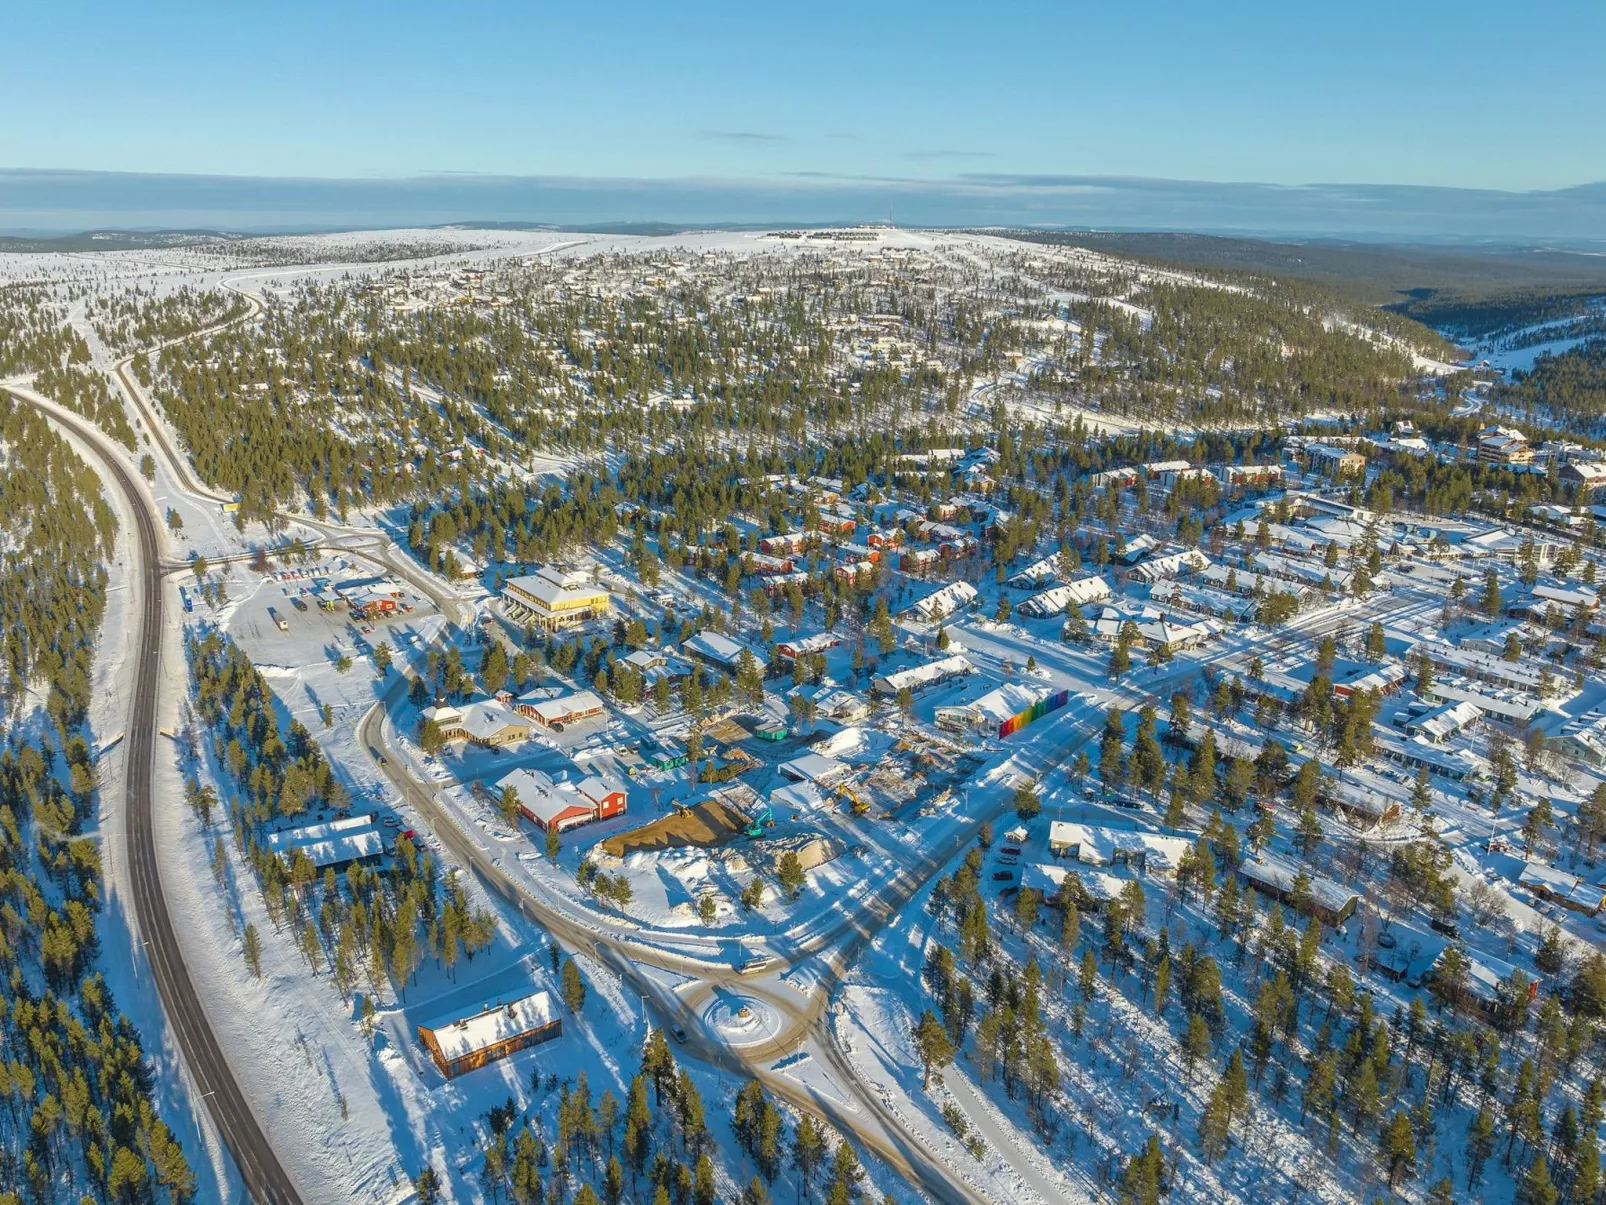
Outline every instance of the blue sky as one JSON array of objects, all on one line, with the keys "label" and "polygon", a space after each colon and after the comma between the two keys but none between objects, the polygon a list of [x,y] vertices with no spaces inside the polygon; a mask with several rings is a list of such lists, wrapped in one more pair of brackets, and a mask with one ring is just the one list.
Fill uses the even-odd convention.
[{"label": "blue sky", "polygon": [[377,178],[465,172],[533,176],[800,180],[1038,173],[1280,183],[1366,182],[1519,190],[1559,188],[1606,178],[1605,4],[1564,0],[1541,6],[1424,0],[1311,5],[1297,3],[926,3],[773,5],[722,3],[497,4],[201,3],[13,0],[0,8],[7,119],[0,123],[0,168],[66,168],[143,172]]}]

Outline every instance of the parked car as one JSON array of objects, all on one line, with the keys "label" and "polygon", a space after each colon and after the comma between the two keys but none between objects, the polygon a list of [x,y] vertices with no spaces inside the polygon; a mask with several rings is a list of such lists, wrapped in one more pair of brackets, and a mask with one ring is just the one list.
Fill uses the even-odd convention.
[{"label": "parked car", "polygon": [[1013,880],[1014,876],[1014,872],[1010,870],[999,870],[993,873],[992,878],[995,881],[1006,881]]}]

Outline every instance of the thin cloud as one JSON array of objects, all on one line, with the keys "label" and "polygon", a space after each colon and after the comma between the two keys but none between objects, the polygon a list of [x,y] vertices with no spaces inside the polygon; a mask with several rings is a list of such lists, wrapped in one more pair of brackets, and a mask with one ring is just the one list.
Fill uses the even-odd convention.
[{"label": "thin cloud", "polygon": [[783,143],[792,141],[788,136],[769,132],[741,130],[711,130],[702,132],[702,137],[717,140],[750,143]]}]

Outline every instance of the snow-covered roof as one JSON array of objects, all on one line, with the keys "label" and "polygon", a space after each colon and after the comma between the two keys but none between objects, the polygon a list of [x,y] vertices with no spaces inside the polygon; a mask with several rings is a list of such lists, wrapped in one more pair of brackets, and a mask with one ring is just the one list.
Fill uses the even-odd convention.
[{"label": "snow-covered roof", "polygon": [[1155,833],[1117,829],[1071,822],[1053,821],[1050,827],[1050,848],[1057,850],[1077,849],[1077,861],[1095,865],[1105,865],[1143,855],[1150,870],[1174,871],[1180,859],[1193,844],[1188,839]]},{"label": "snow-covered roof", "polygon": [[804,810],[818,809],[824,805],[824,800],[818,789],[810,782],[795,782],[778,787],[770,792],[769,799],[771,806]]},{"label": "snow-covered roof", "polygon": [[[1291,893],[1302,868],[1278,855],[1263,851],[1259,856],[1245,859],[1239,867],[1240,873],[1251,882],[1273,889],[1284,894]],[[1342,913],[1357,897],[1355,892],[1332,880],[1306,870],[1311,897],[1318,905],[1335,913]]]},{"label": "snow-covered roof", "polygon": [[779,769],[782,774],[797,781],[814,783],[829,786],[841,780],[848,773],[848,767],[835,759],[819,753],[809,752],[780,765]]},{"label": "snow-covered roof", "polygon": [[706,630],[697,633],[685,641],[682,647],[687,651],[732,668],[738,664],[744,651],[751,652],[744,645],[718,632]]},{"label": "snow-covered roof", "polygon": [[591,582],[589,573],[578,570],[565,570],[548,565],[534,574],[511,577],[504,582],[504,592],[512,592],[516,601],[533,600],[549,610],[565,609],[606,597],[607,591]]},{"label": "snow-covered roof", "polygon": [[572,809],[591,810],[592,801],[581,796],[577,788],[569,783],[557,784],[544,772],[530,768],[522,768],[514,771],[497,781],[496,790],[498,794],[510,787],[514,790],[524,811],[544,825],[550,825]]},{"label": "snow-covered roof", "polygon": [[559,1015],[553,997],[543,989],[504,1004],[500,1003],[468,1017],[442,1020],[423,1026],[431,1033],[443,1059],[449,1063],[467,1057],[498,1044],[542,1028],[557,1020]]},{"label": "snow-covered roof", "polygon": [[310,860],[314,867],[320,868],[377,856],[383,851],[383,837],[372,814],[365,814],[314,825],[274,832],[268,835],[268,846],[275,853],[289,858],[296,850]]},{"label": "snow-covered roof", "polygon": [[483,740],[495,737],[509,730],[528,731],[528,723],[524,718],[501,704],[489,701],[480,701],[466,704],[461,710],[461,727],[472,739]]},{"label": "snow-covered roof", "polygon": [[905,614],[912,613],[926,620],[950,614],[973,601],[977,596],[976,588],[966,581],[955,581],[906,607]]},{"label": "snow-covered roof", "polygon": [[1024,588],[1036,587],[1059,576],[1057,558],[1049,557],[1037,561],[1017,572],[1008,579],[1008,585]]},{"label": "snow-covered roof", "polygon": [[1050,588],[1020,603],[1018,610],[1028,616],[1047,616],[1061,613],[1069,602],[1081,606],[1100,601],[1111,596],[1110,586],[1102,577],[1088,576],[1066,584]]},{"label": "snow-covered roof", "polygon": [[966,657],[956,654],[920,665],[882,675],[875,679],[875,687],[884,694],[895,694],[906,687],[914,691],[925,685],[972,672],[974,667]]},{"label": "snow-covered roof", "polygon": [[527,705],[532,712],[546,724],[565,721],[572,716],[595,714],[604,710],[603,701],[591,690],[583,690],[559,698],[543,699]]},{"label": "snow-covered roof", "polygon": [[1005,683],[962,707],[983,721],[1001,722],[1032,706],[1051,693],[1047,688],[1017,683]]}]

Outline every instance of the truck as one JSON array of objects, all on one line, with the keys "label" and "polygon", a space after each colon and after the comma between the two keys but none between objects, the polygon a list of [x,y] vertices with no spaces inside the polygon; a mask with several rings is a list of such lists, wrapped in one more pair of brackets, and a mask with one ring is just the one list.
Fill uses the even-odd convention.
[{"label": "truck", "polygon": [[288,631],[289,627],[287,620],[273,607],[269,606],[267,612],[269,617],[277,628],[281,631]]}]

